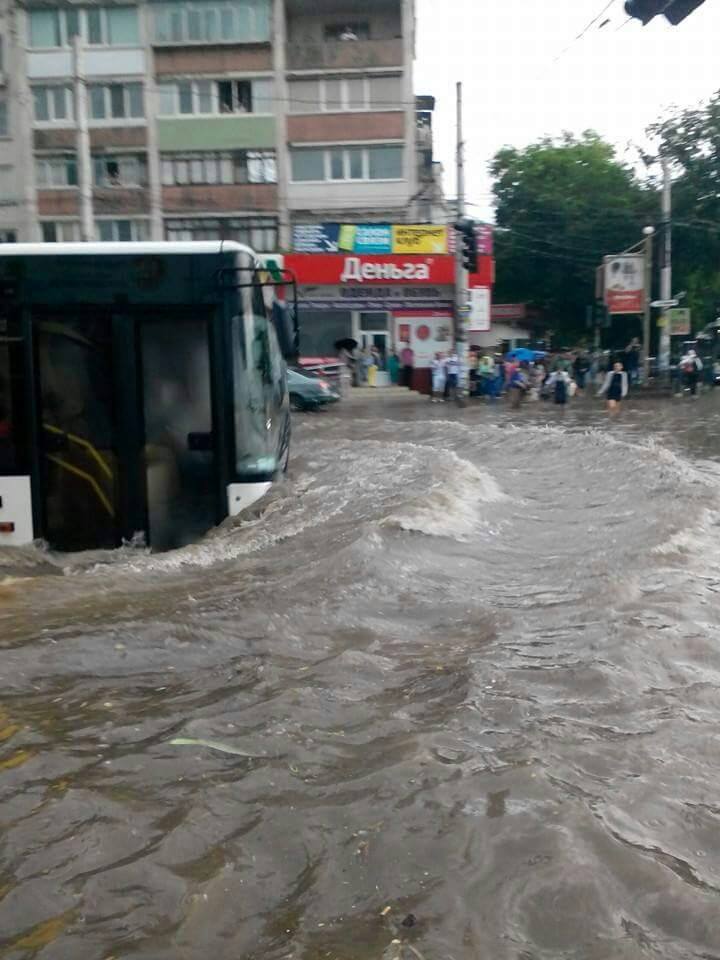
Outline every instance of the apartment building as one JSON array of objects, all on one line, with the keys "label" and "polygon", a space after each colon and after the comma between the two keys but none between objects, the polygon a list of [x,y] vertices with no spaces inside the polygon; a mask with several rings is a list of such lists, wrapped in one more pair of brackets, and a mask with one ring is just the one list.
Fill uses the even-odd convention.
[{"label": "apartment building", "polygon": [[147,0],[136,3],[27,1],[23,6],[7,2],[0,10],[0,239],[70,241],[90,235],[99,240],[236,238],[266,252],[289,249],[293,225],[334,220],[410,223],[429,217],[428,187],[436,181],[428,152],[427,97],[419,108],[413,93],[414,0]]}]

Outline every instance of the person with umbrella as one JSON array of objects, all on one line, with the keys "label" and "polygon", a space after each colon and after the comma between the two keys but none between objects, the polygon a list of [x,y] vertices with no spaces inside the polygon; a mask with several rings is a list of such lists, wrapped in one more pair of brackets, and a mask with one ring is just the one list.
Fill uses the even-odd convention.
[{"label": "person with umbrella", "polygon": [[335,347],[338,351],[339,357],[349,369],[351,374],[351,382],[353,387],[359,386],[359,377],[357,353],[358,342],[352,338],[343,338],[335,342]]}]

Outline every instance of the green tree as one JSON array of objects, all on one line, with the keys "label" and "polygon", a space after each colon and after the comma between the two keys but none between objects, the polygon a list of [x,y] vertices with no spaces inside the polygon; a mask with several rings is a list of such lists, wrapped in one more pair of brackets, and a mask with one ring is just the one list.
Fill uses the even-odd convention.
[{"label": "green tree", "polygon": [[676,112],[651,127],[649,131],[657,143],[656,153],[646,158],[648,163],[659,163],[663,157],[670,162],[673,175],[673,283],[675,291],[685,289],[688,294],[686,303],[693,310],[693,325],[696,332],[718,316],[720,302],[720,91],[705,105]]},{"label": "green tree", "polygon": [[642,227],[657,218],[657,196],[639,181],[631,167],[619,161],[613,147],[589,130],[578,139],[567,133],[557,140],[547,138],[524,149],[506,148],[498,152],[491,165],[498,228],[496,298],[501,302],[528,302],[541,309],[545,324],[557,332],[559,338],[570,342],[586,333],[586,307],[595,301],[595,272],[605,255],[615,254],[642,240]]}]

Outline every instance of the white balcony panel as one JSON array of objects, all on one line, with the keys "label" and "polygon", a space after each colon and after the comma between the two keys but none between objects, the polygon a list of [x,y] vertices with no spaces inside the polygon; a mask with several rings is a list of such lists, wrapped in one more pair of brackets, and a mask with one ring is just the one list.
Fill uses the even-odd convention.
[{"label": "white balcony panel", "polygon": [[[145,75],[145,54],[142,48],[108,48],[86,49],[84,53],[85,74],[90,78],[99,77]],[[61,50],[57,51],[27,52],[28,76],[31,80],[43,79],[68,78],[72,76],[72,55],[70,51]]]}]

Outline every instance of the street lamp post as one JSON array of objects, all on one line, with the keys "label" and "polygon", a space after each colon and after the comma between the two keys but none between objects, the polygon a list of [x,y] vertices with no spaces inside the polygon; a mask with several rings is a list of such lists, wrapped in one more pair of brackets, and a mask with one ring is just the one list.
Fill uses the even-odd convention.
[{"label": "street lamp post", "polygon": [[654,227],[648,226],[643,229],[644,238],[645,270],[645,294],[643,334],[644,380],[645,386],[649,386],[650,372],[650,354],[651,320],[652,280],[653,252],[653,238],[655,231]]}]

